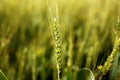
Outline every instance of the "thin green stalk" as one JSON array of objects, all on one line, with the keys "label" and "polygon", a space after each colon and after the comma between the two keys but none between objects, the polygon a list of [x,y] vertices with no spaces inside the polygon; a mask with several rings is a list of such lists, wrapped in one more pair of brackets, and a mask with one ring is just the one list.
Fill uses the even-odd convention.
[{"label": "thin green stalk", "polygon": [[36,54],[37,53],[33,52],[34,51],[36,50],[33,50],[32,52],[32,80],[36,80]]},{"label": "thin green stalk", "polygon": [[87,68],[91,68],[92,57],[94,52],[93,49],[95,48],[91,47],[90,48],[89,52],[87,56],[86,63],[85,67]]},{"label": "thin green stalk", "polygon": [[67,66],[71,69],[72,67],[72,61],[73,49],[73,39],[71,35],[69,35],[69,44],[71,45],[69,45],[68,58]]}]

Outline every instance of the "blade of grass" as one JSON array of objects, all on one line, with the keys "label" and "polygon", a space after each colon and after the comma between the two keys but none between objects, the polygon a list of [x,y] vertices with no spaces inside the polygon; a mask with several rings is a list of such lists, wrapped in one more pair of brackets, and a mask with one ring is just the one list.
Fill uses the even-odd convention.
[{"label": "blade of grass", "polygon": [[7,78],[1,70],[0,71],[0,80],[9,80]]}]

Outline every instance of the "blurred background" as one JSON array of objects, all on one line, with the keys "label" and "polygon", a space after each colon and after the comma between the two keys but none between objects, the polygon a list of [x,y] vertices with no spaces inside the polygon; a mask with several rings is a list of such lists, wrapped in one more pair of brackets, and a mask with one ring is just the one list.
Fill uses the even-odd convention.
[{"label": "blurred background", "polygon": [[[54,53],[54,39],[53,39],[49,25],[48,15],[47,0],[0,0],[0,69],[4,72],[8,79],[9,80],[57,80],[56,59]],[[76,75],[78,70],[83,68],[87,68],[91,69],[95,76],[99,71],[105,62],[107,58],[110,54],[113,48],[114,42],[114,37],[113,30],[114,26],[116,26],[117,17],[120,16],[120,0],[57,0],[59,10],[61,26],[61,33],[63,46],[61,77],[62,75],[62,80],[76,80],[77,75]],[[120,67],[119,62],[117,59],[116,62],[117,66],[115,66],[104,76],[103,76],[102,80],[120,80]]]}]

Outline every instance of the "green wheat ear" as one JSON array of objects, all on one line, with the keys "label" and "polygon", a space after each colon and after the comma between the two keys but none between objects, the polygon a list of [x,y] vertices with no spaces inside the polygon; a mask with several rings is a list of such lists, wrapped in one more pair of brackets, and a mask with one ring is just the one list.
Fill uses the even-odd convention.
[{"label": "green wheat ear", "polygon": [[8,80],[2,71],[0,69],[0,80]]},{"label": "green wheat ear", "polygon": [[104,65],[101,71],[101,74],[99,80],[101,80],[103,75],[104,75],[109,71],[112,66],[115,59],[115,57],[118,53],[120,50],[120,17],[118,17],[117,23],[117,27],[116,25],[114,32],[115,36],[115,40],[113,49],[110,55],[107,59],[107,60]]},{"label": "green wheat ear", "polygon": [[52,32],[55,43],[55,47],[54,45],[55,50],[56,60],[57,72],[58,76],[58,80],[60,80],[61,66],[61,62],[62,64],[61,60],[62,50],[62,41],[60,33],[60,22],[59,18],[60,20],[59,16],[58,7],[56,2],[54,1],[56,0],[48,0],[48,6],[49,16],[49,20],[51,31]]}]

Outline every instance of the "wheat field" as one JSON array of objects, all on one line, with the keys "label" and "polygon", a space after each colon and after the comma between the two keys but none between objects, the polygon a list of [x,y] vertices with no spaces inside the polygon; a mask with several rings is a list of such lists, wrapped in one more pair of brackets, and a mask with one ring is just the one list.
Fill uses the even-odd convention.
[{"label": "wheat field", "polygon": [[0,69],[5,75],[9,80],[120,80],[120,0],[0,0]]}]

